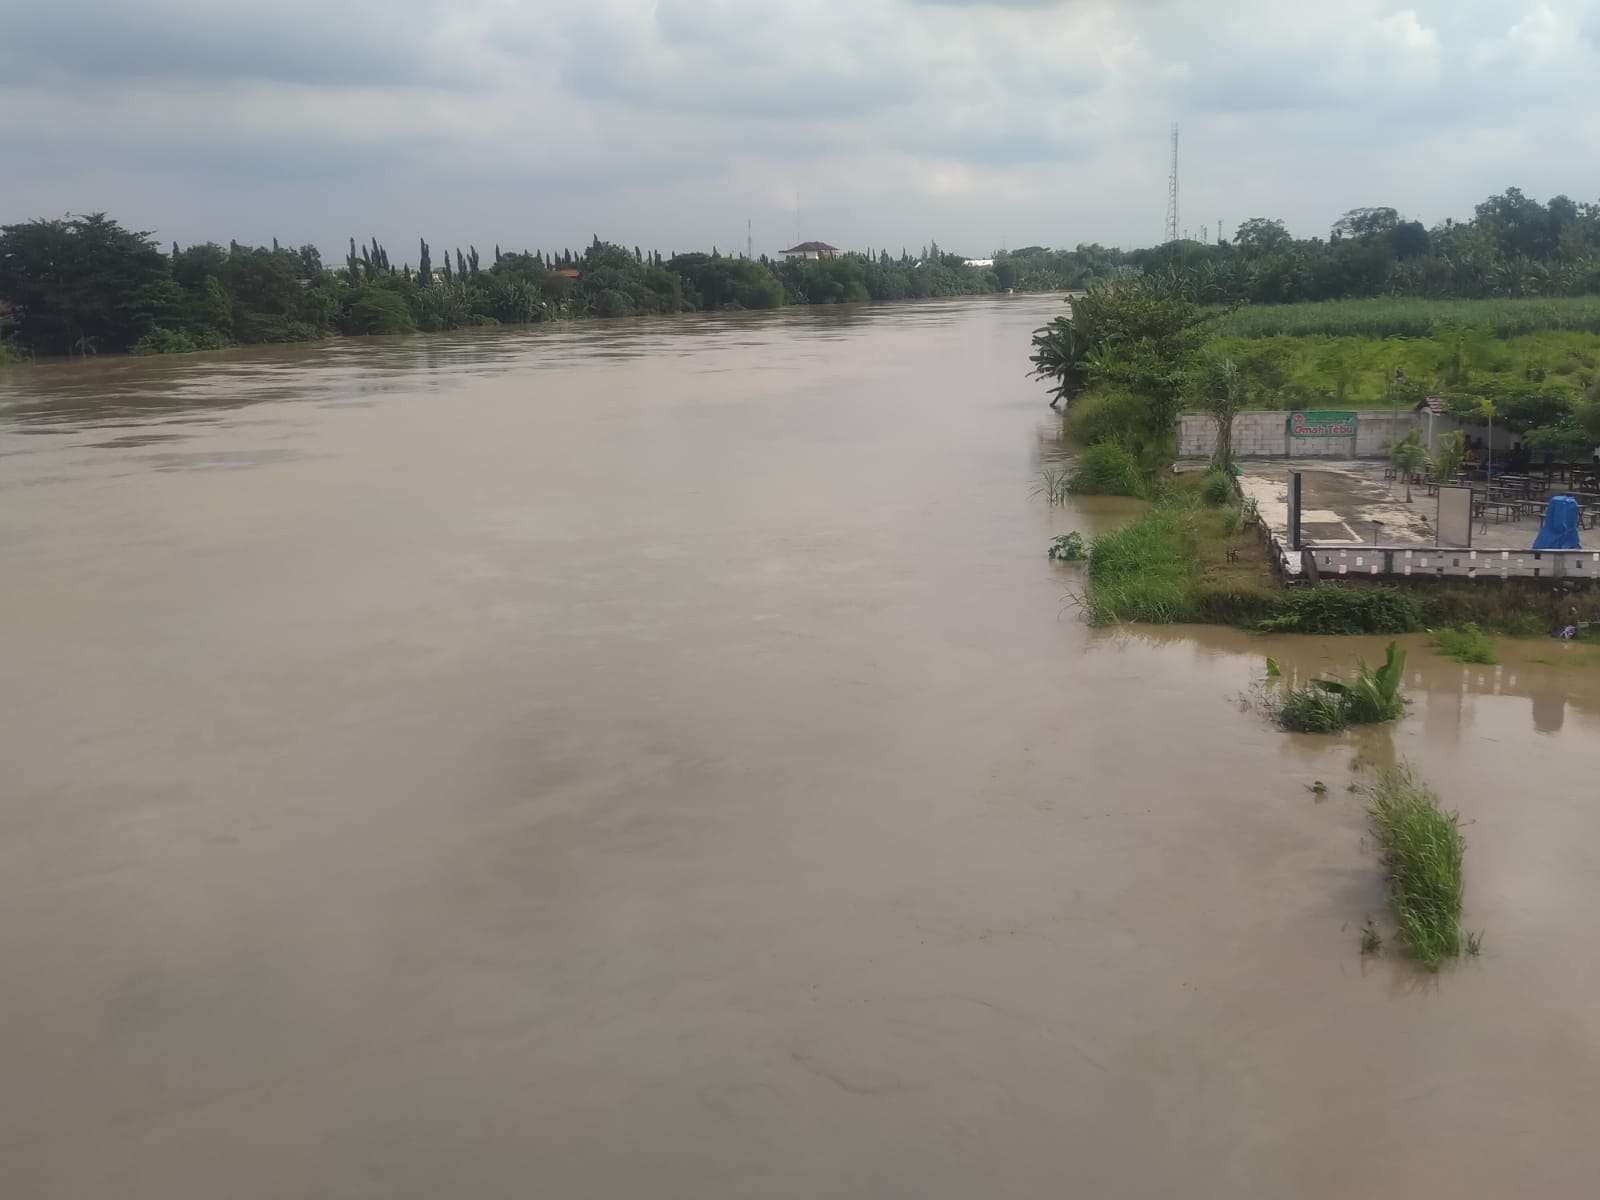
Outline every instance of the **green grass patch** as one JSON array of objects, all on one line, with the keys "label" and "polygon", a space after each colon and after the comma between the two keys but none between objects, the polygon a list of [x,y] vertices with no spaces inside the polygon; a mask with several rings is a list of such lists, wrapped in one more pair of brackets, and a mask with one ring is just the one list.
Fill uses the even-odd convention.
[{"label": "green grass patch", "polygon": [[1529,387],[1574,401],[1600,369],[1600,334],[1585,331],[1551,330],[1504,337],[1485,329],[1468,327],[1417,335],[1290,333],[1214,336],[1208,348],[1233,360],[1253,383],[1249,407],[1315,406],[1381,410],[1392,405],[1390,384],[1398,367],[1408,378],[1449,393],[1460,390],[1510,393]]},{"label": "green grass patch", "polygon": [[1369,815],[1388,877],[1390,901],[1402,939],[1413,955],[1428,969],[1436,970],[1444,958],[1461,953],[1462,865],[1464,846],[1457,815],[1443,810],[1436,796],[1407,765],[1381,769],[1369,792]]},{"label": "green grass patch", "polygon": [[1067,486],[1073,494],[1142,497],[1147,495],[1146,477],[1132,453],[1116,442],[1103,442],[1088,447],[1079,455]]},{"label": "green grass patch", "polygon": [[1235,506],[1211,509],[1198,500],[1199,477],[1190,475],[1170,482],[1150,509],[1122,527],[1096,537],[1091,544],[1084,606],[1092,623],[1099,625],[1132,622],[1250,624],[1278,610],[1282,593],[1272,578],[1259,540],[1239,532]]},{"label": "green grass patch", "polygon": [[1469,622],[1460,628],[1445,627],[1434,631],[1431,636],[1431,642],[1440,652],[1460,663],[1467,664],[1493,665],[1498,662],[1493,642],[1476,623]]},{"label": "green grass patch", "polygon": [[1401,337],[1424,338],[1467,327],[1503,339],[1549,331],[1600,333],[1600,296],[1540,299],[1469,299],[1373,298],[1241,307],[1223,317],[1216,327],[1220,335],[1256,338],[1281,335],[1381,338]]},{"label": "green grass patch", "polygon": [[1288,632],[1321,634],[1404,633],[1423,628],[1423,606],[1415,595],[1394,587],[1325,583],[1312,586],[1291,589],[1284,593],[1278,612],[1260,622],[1258,628],[1265,632]]}]

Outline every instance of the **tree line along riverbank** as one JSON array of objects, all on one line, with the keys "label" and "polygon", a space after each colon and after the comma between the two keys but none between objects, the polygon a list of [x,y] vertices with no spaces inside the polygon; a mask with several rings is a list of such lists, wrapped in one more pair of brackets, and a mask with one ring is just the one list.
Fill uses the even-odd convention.
[{"label": "tree line along riverbank", "polygon": [[306,341],[328,336],[434,331],[543,321],[974,295],[1005,290],[1046,290],[1073,287],[1095,269],[1093,259],[1031,247],[976,265],[933,244],[916,250],[843,252],[817,260],[780,262],[709,252],[665,254],[596,239],[583,250],[438,249],[419,239],[415,267],[377,241],[351,243],[343,265],[327,266],[317,248],[206,243],[162,249],[148,232],[127,229],[103,213],[0,226],[0,361],[39,355],[180,352],[242,344]]}]

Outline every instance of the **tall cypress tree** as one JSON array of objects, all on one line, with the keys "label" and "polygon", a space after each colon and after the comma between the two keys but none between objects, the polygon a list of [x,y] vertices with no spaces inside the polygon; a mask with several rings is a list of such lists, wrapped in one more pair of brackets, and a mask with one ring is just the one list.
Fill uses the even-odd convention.
[{"label": "tall cypress tree", "polygon": [[278,253],[280,248],[277,238],[273,236],[272,241],[272,250],[274,254]]},{"label": "tall cypress tree", "polygon": [[494,247],[494,262],[497,266],[501,261],[502,257],[501,250],[497,243]]},{"label": "tall cypress tree", "polygon": [[432,269],[429,246],[424,239],[419,238],[419,257],[418,282],[421,287],[429,287],[432,282]]},{"label": "tall cypress tree", "polygon": [[472,277],[480,274],[479,261],[479,255],[474,246],[469,244],[468,263]]},{"label": "tall cypress tree", "polygon": [[448,284],[453,281],[453,274],[450,256],[448,250],[442,261],[442,271],[444,282]]},{"label": "tall cypress tree", "polygon": [[467,272],[465,259],[458,246],[455,251],[456,267],[456,273],[458,278],[465,279]]},{"label": "tall cypress tree", "polygon": [[349,251],[347,257],[347,266],[351,284],[354,285],[359,282],[359,259],[357,255],[353,235],[349,240]]}]

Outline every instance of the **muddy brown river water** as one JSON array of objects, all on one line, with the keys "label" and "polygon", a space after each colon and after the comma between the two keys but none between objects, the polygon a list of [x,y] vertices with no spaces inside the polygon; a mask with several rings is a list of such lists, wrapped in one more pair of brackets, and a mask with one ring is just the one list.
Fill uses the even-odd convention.
[{"label": "muddy brown river water", "polygon": [[[1020,296],[866,309],[584,325],[24,368],[0,376],[0,1194],[30,1198],[535,1197],[1482,1197],[1591,1195],[1600,1172],[1600,662],[1581,646],[1506,644],[1502,667],[1459,667],[1412,641],[1409,717],[1395,726],[1339,738],[1287,736],[1240,701],[1271,652],[1293,674],[1382,653],[1376,640],[1259,638],[1213,628],[1093,632],[1065,599],[1075,570],[1045,561],[1049,536],[1118,521],[1121,501],[1050,511],[1028,489],[1060,432],[1024,371],[1029,333],[1056,305]],[[1467,821],[1467,925],[1486,930],[1484,954],[1426,978],[1396,958],[1361,959],[1357,929],[1384,904],[1350,765],[1413,759]]]}]

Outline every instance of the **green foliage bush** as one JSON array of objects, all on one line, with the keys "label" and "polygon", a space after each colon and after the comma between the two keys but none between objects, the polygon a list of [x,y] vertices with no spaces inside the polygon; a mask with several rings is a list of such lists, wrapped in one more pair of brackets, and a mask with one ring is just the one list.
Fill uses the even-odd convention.
[{"label": "green foliage bush", "polygon": [[182,331],[164,328],[156,328],[145,334],[128,349],[130,353],[136,355],[150,355],[184,353],[194,352],[198,348],[190,335]]},{"label": "green foliage bush", "polygon": [[1463,664],[1493,665],[1498,662],[1493,642],[1476,623],[1468,622],[1459,629],[1447,627],[1436,630],[1432,635],[1432,644],[1444,654]]},{"label": "green foliage bush", "polygon": [[1087,550],[1081,534],[1076,531],[1072,531],[1053,538],[1048,551],[1048,558],[1052,561],[1079,561],[1087,558]]},{"label": "green foliage bush", "polygon": [[1136,433],[1140,418],[1138,399],[1123,389],[1097,388],[1085,392],[1073,400],[1067,411],[1068,428],[1075,439],[1084,446],[1113,441],[1125,443]]},{"label": "green foliage bush", "polygon": [[1229,472],[1214,469],[1207,472],[1204,478],[1201,491],[1205,502],[1214,507],[1220,507],[1231,504],[1237,499],[1238,493],[1236,481]]},{"label": "green foliage bush", "polygon": [[1106,442],[1090,446],[1078,456],[1067,488],[1074,494],[1140,497],[1147,493],[1145,477],[1133,455],[1119,443]]},{"label": "green foliage bush", "polygon": [[1415,631],[1423,626],[1422,603],[1412,594],[1393,587],[1326,583],[1312,586],[1291,589],[1285,594],[1279,614],[1260,622],[1261,631],[1325,634],[1400,633]]},{"label": "green foliage bush", "polygon": [[357,290],[352,297],[344,324],[346,332],[358,334],[385,334],[411,332],[416,328],[416,323],[404,298],[392,291],[367,285]]}]

